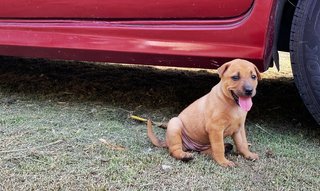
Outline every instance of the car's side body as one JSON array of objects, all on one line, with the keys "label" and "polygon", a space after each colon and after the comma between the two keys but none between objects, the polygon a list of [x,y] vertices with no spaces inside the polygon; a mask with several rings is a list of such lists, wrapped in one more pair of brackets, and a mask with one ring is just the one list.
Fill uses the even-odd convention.
[{"label": "car's side body", "polygon": [[254,62],[261,71],[265,71],[271,62],[274,43],[276,0],[271,0],[181,0],[177,1],[169,0],[139,0],[135,1],[125,0],[120,1],[116,0],[105,1],[93,0],[36,0],[30,1],[8,0],[0,0],[0,55],[76,60],[147,64],[170,66],[216,68],[228,60],[235,58],[243,58]]}]

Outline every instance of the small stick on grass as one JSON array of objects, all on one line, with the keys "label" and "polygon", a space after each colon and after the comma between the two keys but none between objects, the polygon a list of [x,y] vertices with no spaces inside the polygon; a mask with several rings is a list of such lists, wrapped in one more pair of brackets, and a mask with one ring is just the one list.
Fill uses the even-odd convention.
[{"label": "small stick on grass", "polygon": [[[138,116],[132,115],[130,115],[130,118],[141,122],[147,123],[148,120],[144,118]],[[165,128],[167,128],[167,124],[165,123],[163,123],[151,121],[152,123],[153,124],[161,128],[167,129]]]},{"label": "small stick on grass", "polygon": [[272,134],[267,131],[258,124],[255,124],[256,128],[257,127],[269,135],[272,136]]},{"label": "small stick on grass", "polygon": [[131,115],[130,118],[141,122],[147,122],[147,119],[140,117],[139,116]]},{"label": "small stick on grass", "polygon": [[36,150],[42,148],[48,147],[62,142],[62,140],[57,140],[57,141],[44,145],[36,147],[22,149],[10,150],[6,150],[8,151],[4,150],[0,151],[0,154],[10,153],[17,152],[32,150]]},{"label": "small stick on grass", "polygon": [[126,149],[125,147],[113,144],[106,140],[102,138],[100,138],[99,141],[104,144],[107,148],[114,150],[123,151],[121,150],[126,150]]}]

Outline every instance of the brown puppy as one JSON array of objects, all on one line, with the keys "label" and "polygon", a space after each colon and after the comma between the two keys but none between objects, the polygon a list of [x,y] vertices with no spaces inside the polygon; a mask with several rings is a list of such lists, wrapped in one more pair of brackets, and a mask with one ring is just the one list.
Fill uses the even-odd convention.
[{"label": "brown puppy", "polygon": [[161,147],[168,147],[171,155],[177,159],[187,161],[193,158],[193,154],[187,151],[195,151],[211,155],[218,164],[224,166],[235,166],[235,163],[226,159],[225,156],[224,137],[228,136],[232,136],[238,152],[246,158],[252,160],[258,159],[258,155],[249,151],[248,146],[245,129],[245,122],[246,116],[252,105],[252,98],[256,93],[256,89],[260,75],[258,69],[250,62],[241,59],[237,59],[224,64],[218,69],[218,73],[221,80],[209,93],[195,101],[180,113],[178,117],[172,118],[168,123],[166,135],[166,141],[160,141],[154,134],[152,130],[152,125],[150,119],[148,122],[148,136],[154,145]]}]

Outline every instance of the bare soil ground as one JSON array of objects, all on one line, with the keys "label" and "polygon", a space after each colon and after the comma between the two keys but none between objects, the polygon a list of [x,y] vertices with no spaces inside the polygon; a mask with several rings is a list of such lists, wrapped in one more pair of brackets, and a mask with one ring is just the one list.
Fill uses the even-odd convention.
[{"label": "bare soil ground", "polygon": [[[5,57],[0,58],[0,175],[0,190],[117,190],[179,190],[183,189],[194,190],[316,190],[320,187],[320,163],[318,159],[320,152],[320,128],[314,121],[304,106],[294,85],[287,54],[281,54],[282,64],[281,73],[272,69],[263,75],[264,79],[259,83],[258,92],[254,100],[254,105],[247,118],[247,125],[249,140],[252,144],[252,149],[260,154],[261,160],[253,163],[233,154],[228,157],[240,164],[238,168],[225,169],[218,166],[207,157],[199,155],[193,162],[187,163],[176,161],[169,156],[166,150],[154,148],[146,137],[145,126],[132,120],[128,116],[133,114],[145,117],[150,117],[156,121],[165,121],[176,115],[186,106],[209,91],[219,80],[214,71],[150,67],[98,63],[70,62],[24,59]],[[163,130],[157,130],[158,136],[163,137]]]}]

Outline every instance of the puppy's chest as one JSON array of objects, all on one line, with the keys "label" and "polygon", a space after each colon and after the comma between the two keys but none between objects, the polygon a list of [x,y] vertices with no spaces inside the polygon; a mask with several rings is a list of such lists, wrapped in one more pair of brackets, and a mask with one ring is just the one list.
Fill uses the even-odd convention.
[{"label": "puppy's chest", "polygon": [[224,136],[227,137],[225,136],[230,136],[239,130],[241,126],[240,124],[233,124],[229,126],[224,130]]},{"label": "puppy's chest", "polygon": [[241,127],[243,125],[244,125],[245,116],[241,115],[237,115],[239,116],[232,116],[234,117],[230,120],[228,122],[225,127],[224,134],[224,136],[229,136],[233,134],[238,131]]}]

